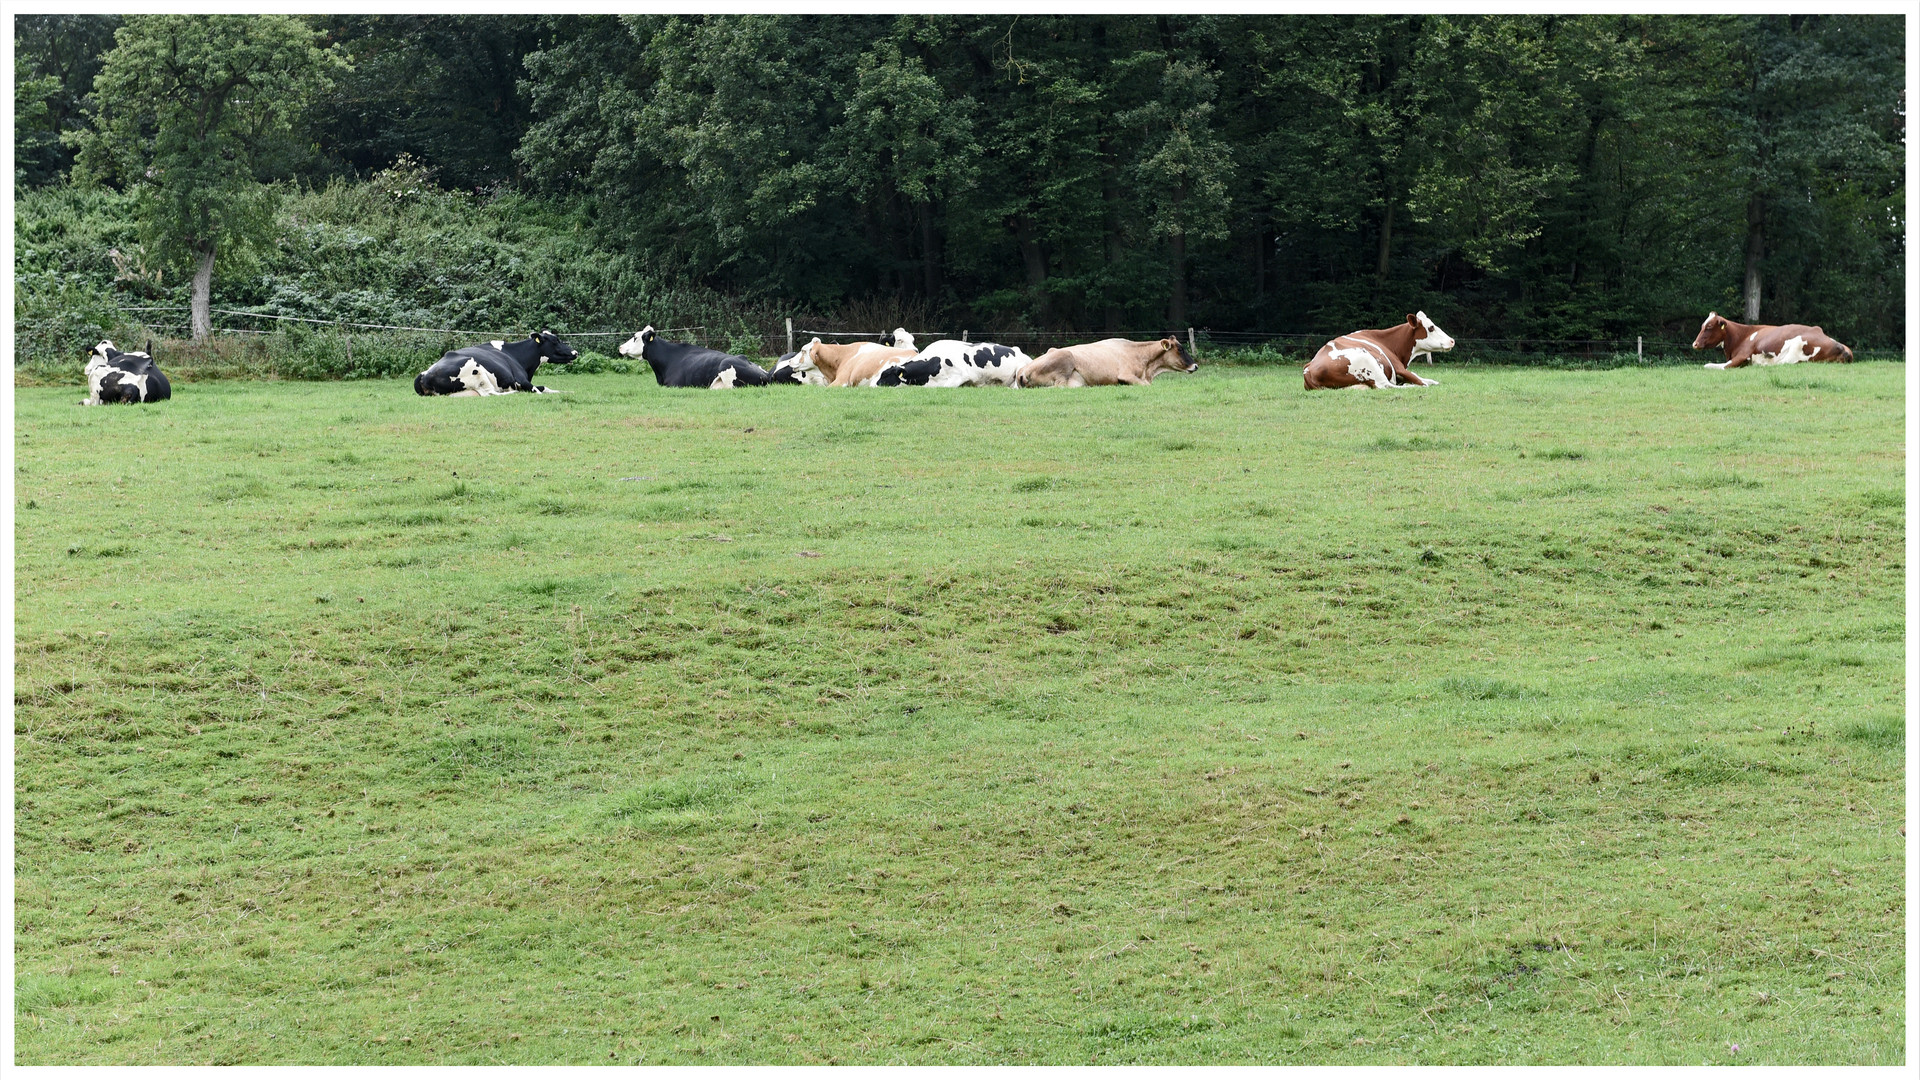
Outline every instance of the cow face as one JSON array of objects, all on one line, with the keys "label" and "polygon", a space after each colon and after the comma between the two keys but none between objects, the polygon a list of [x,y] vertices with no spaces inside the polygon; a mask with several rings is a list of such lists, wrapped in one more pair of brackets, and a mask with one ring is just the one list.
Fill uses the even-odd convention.
[{"label": "cow face", "polygon": [[538,344],[540,357],[546,361],[558,364],[569,364],[579,357],[578,351],[563,341],[550,330],[544,330],[538,333],[530,334],[530,339]]},{"label": "cow face", "polygon": [[914,336],[903,327],[898,327],[893,331],[892,340],[893,346],[897,348],[916,348]]},{"label": "cow face", "polygon": [[620,355],[628,357],[643,357],[645,345],[653,340],[657,335],[653,327],[649,325],[636,333],[619,347],[618,351]]},{"label": "cow face", "polygon": [[1716,313],[1710,312],[1691,346],[1697,350],[1723,344],[1727,335],[1727,321]]},{"label": "cow face", "polygon": [[1407,316],[1407,322],[1415,329],[1415,340],[1412,351],[1416,353],[1428,353],[1452,350],[1455,345],[1454,339],[1439,328],[1424,312],[1423,310]]},{"label": "cow face", "polygon": [[1182,341],[1175,335],[1170,335],[1160,341],[1164,351],[1158,362],[1168,370],[1176,370],[1191,373],[1197,370],[1198,365]]}]

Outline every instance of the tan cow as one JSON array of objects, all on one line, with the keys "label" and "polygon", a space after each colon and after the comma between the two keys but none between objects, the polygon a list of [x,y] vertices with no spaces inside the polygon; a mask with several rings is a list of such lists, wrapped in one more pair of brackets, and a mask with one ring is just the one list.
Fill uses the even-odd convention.
[{"label": "tan cow", "polygon": [[1821,327],[1798,324],[1779,325],[1739,324],[1710,312],[1693,344],[1695,350],[1721,345],[1726,359],[1722,362],[1702,365],[1709,369],[1727,369],[1750,365],[1767,366],[1806,362],[1852,362],[1853,356],[1850,349],[1827,335]]},{"label": "tan cow", "polygon": [[1198,365],[1176,337],[1169,336],[1156,341],[1140,342],[1122,338],[1112,338],[1065,348],[1050,349],[1024,368],[1015,378],[1014,385],[1022,387],[1062,386],[1071,387],[1125,384],[1146,385],[1159,373],[1169,371],[1194,372]]},{"label": "tan cow", "polygon": [[1305,390],[1362,386],[1373,388],[1438,385],[1436,381],[1414,375],[1409,365],[1418,355],[1453,349],[1455,341],[1421,312],[1408,314],[1405,323],[1385,329],[1355,331],[1337,337],[1323,345],[1303,371]]},{"label": "tan cow", "polygon": [[890,347],[871,342],[858,342],[843,344],[824,344],[816,337],[800,350],[791,365],[794,371],[803,372],[810,368],[817,370],[830,386],[844,387],[870,383],[887,365],[917,356],[917,350],[911,347]]}]

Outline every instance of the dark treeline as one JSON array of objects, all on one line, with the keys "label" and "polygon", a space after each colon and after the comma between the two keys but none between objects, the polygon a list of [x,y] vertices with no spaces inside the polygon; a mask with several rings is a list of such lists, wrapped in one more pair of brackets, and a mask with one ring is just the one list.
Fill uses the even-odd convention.
[{"label": "dark treeline", "polygon": [[[363,181],[408,154],[445,189],[503,191],[569,208],[602,250],[640,253],[685,284],[824,313],[876,302],[970,325],[1096,331],[1166,326],[1318,333],[1389,321],[1422,307],[1458,335],[1603,339],[1690,331],[1709,307],[1770,322],[1815,321],[1856,345],[1897,345],[1904,336],[1904,61],[1901,19],[1881,16],[351,16],[308,19],[350,63],[306,109],[306,156],[263,178],[319,187],[338,179]],[[58,134],[88,123],[86,97],[117,20],[96,15],[16,18],[18,185],[61,184],[74,159]]]}]

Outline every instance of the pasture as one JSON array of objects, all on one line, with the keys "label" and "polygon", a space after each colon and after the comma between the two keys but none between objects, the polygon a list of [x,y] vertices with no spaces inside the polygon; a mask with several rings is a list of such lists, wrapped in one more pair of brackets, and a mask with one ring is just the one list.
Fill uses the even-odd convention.
[{"label": "pasture", "polygon": [[648,376],[541,374],[564,395],[422,400],[404,383],[183,382],[162,406],[80,409],[72,386],[16,392],[16,1051],[18,1063],[1883,1063],[1903,1062],[1903,367],[1547,372],[1437,365],[1431,390],[1302,393],[1298,369],[1211,368],[1119,389],[661,391]]}]

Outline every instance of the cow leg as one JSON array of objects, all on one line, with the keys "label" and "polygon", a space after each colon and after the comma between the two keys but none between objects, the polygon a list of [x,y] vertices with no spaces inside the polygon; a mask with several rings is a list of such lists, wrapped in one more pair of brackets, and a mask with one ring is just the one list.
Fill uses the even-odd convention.
[{"label": "cow leg", "polygon": [[1437,381],[1424,379],[1411,371],[1409,364],[1401,361],[1396,357],[1389,356],[1392,372],[1402,383],[1418,386],[1437,385]]}]

